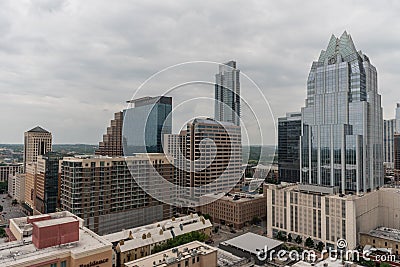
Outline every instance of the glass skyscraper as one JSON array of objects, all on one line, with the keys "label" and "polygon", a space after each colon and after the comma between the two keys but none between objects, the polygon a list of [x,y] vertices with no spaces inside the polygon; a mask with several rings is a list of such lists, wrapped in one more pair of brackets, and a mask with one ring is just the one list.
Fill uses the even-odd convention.
[{"label": "glass skyscraper", "polygon": [[234,124],[238,126],[240,125],[240,70],[236,69],[236,61],[230,61],[226,63],[219,66],[219,72],[216,76],[215,91],[215,119],[219,121],[229,122]]},{"label": "glass skyscraper", "polygon": [[300,157],[301,166],[300,179],[302,183],[337,186],[344,192],[352,191],[357,192],[366,192],[383,184],[383,124],[381,102],[381,97],[378,93],[376,68],[370,63],[370,59],[362,51],[357,51],[350,35],[345,31],[340,38],[331,37],[327,49],[322,51],[318,60],[313,62],[307,82],[307,97],[302,112],[302,135],[300,139],[301,152]]},{"label": "glass skyscraper", "polygon": [[158,96],[160,97],[145,97],[138,99],[127,101],[134,106],[133,107],[123,110],[123,118],[122,139],[124,150],[124,155],[128,156],[137,153],[163,153],[162,140],[164,134],[170,134],[172,130],[172,118],[169,116],[172,110],[172,97]]},{"label": "glass skyscraper", "polygon": [[300,174],[300,154],[299,141],[301,133],[301,112],[296,112],[294,113],[287,113],[286,117],[278,118],[278,162],[279,180],[285,182],[299,182]]}]

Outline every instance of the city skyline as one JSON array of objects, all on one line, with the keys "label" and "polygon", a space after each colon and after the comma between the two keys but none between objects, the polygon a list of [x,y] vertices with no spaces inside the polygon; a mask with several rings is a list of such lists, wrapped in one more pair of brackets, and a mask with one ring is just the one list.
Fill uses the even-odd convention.
[{"label": "city skyline", "polygon": [[[361,9],[357,3],[342,2],[348,7],[340,12],[325,12],[337,8],[338,3],[305,2],[300,10],[289,2],[267,2],[233,3],[236,14],[243,19],[236,21],[225,3],[219,3],[210,10],[208,2],[172,5],[148,2],[132,6],[122,2],[114,4],[112,11],[105,2],[96,2],[96,10],[91,8],[93,3],[68,1],[42,1],[34,4],[11,2],[5,2],[2,11],[2,32],[5,37],[0,46],[3,62],[0,73],[3,84],[0,89],[1,119],[9,126],[3,130],[0,143],[22,143],[23,136],[19,133],[38,125],[52,131],[55,137],[54,143],[82,143],[97,144],[114,113],[125,108],[124,103],[147,77],[163,68],[182,62],[196,60],[206,60],[222,62],[233,59],[237,61],[242,72],[250,76],[260,87],[270,102],[275,118],[282,117],[285,113],[298,110],[303,104],[310,59],[326,45],[326,40],[332,33],[337,35],[346,30],[350,31],[358,44],[373,59],[379,75],[379,83],[385,119],[394,117],[394,108],[400,97],[396,95],[396,87],[400,80],[396,77],[397,69],[399,40],[396,31],[399,20],[396,16],[400,8],[399,3],[391,3],[391,10],[385,9],[383,4],[370,1],[364,2]],[[165,34],[171,25],[177,28],[174,34]],[[219,23],[216,18],[234,23]],[[291,96],[289,101],[284,101],[287,95]],[[232,41],[234,37],[236,41],[232,49]],[[294,14],[285,17],[286,12]],[[133,25],[147,25],[138,28]],[[139,14],[132,18],[131,13]],[[185,42],[180,42],[185,35]],[[366,17],[374,19],[365,21]],[[195,26],[188,29],[189,24]]]}]

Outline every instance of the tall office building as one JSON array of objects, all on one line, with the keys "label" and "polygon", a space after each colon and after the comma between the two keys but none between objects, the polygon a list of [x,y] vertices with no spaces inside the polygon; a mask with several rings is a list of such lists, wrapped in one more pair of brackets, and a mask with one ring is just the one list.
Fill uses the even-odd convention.
[{"label": "tall office building", "polygon": [[216,76],[215,91],[215,119],[219,121],[229,122],[234,124],[238,126],[240,125],[240,111],[241,113],[240,104],[240,71],[236,67],[236,61],[230,61],[226,63],[219,66],[219,72]]},{"label": "tall office building", "polygon": [[393,156],[394,165],[393,163],[395,177],[396,183],[399,183],[400,179],[400,135],[399,133],[395,133],[394,136],[393,141],[393,145],[394,157]]},{"label": "tall office building", "polygon": [[396,123],[395,131],[396,133],[400,133],[400,103],[398,103],[396,104],[395,115],[395,122],[396,120],[395,125]]},{"label": "tall office building", "polygon": [[138,99],[128,101],[132,106],[132,107],[123,111],[124,115],[123,138],[125,155],[130,155],[134,153],[163,153],[162,143],[163,135],[166,134],[170,134],[172,130],[172,117],[169,115],[172,110],[172,97],[159,96],[157,97],[145,97]]},{"label": "tall office building", "polygon": [[302,113],[301,160],[301,182],[312,184],[339,186],[342,192],[348,191],[365,192],[383,184],[383,124],[381,102],[381,97],[378,93],[376,68],[370,63],[370,59],[360,51],[357,51],[350,35],[345,32],[340,38],[331,37],[327,49],[322,51],[318,60],[313,62],[307,82],[307,97]]},{"label": "tall office building", "polygon": [[176,191],[177,197],[177,201],[176,206],[179,206],[185,194],[186,178],[188,174],[186,168],[186,164],[187,160],[186,155],[186,145],[187,131],[182,130],[179,134],[164,134],[164,141],[163,145],[164,147],[164,151],[169,161],[174,163],[175,169],[174,174],[174,178],[175,184],[179,186]]},{"label": "tall office building", "polygon": [[200,197],[207,194],[214,193],[228,192],[232,189],[240,179],[242,175],[242,160],[241,131],[240,127],[228,122],[221,122],[211,119],[203,119],[197,118],[187,124],[187,128],[179,134],[164,135],[164,146],[167,157],[174,162],[176,182],[181,187],[178,193],[178,205],[187,206],[196,206],[200,204]]},{"label": "tall office building", "polygon": [[384,130],[383,134],[384,140],[384,162],[389,164],[392,168],[393,167],[394,149],[394,135],[396,128],[396,119],[391,119],[389,120],[384,120]]},{"label": "tall office building", "polygon": [[232,123],[226,122],[220,122],[210,119],[195,119],[187,125],[186,158],[190,160],[186,162],[186,168],[187,172],[186,181],[186,187],[191,188],[189,194],[189,198],[194,200],[196,204],[202,195],[213,193],[229,192],[240,179],[242,175],[242,158],[241,135],[241,128]]},{"label": "tall office building", "polygon": [[29,162],[31,163],[27,163],[25,170],[25,192],[24,203],[22,206],[26,211],[28,214],[33,215],[35,209],[36,201],[36,183],[37,163],[35,162]]},{"label": "tall office building", "polygon": [[49,152],[44,155],[38,157],[37,163],[36,176],[35,205],[35,209],[41,213],[48,213],[55,212],[59,205],[58,193],[59,187],[59,179],[58,175],[59,165],[59,161],[63,159],[63,155],[59,153],[55,152]]},{"label": "tall office building", "polygon": [[163,134],[170,134],[172,129],[172,119],[169,115],[172,110],[172,97],[158,96],[156,97],[145,97],[127,101],[132,106],[115,114],[115,116],[103,137],[103,141],[99,142],[99,148],[96,152],[96,155],[111,156],[116,156],[131,155],[135,153],[163,153],[162,142]]},{"label": "tall office building", "polygon": [[38,126],[24,133],[24,170],[27,163],[33,162],[37,162],[37,156],[42,155],[52,150],[52,134],[46,130]]},{"label": "tall office building", "polygon": [[278,176],[280,181],[289,182],[300,182],[300,149],[301,123],[301,113],[287,113],[286,116],[278,119],[278,168],[279,174]]},{"label": "tall office building", "polygon": [[[84,219],[85,225],[90,229],[100,234],[105,234],[158,221],[172,216],[171,206],[161,203],[153,198],[140,187],[137,181],[152,183],[154,175],[162,175],[166,180],[172,182],[174,173],[173,167],[163,154],[138,154],[131,157],[64,157],[60,164],[60,201],[62,209],[71,212]],[[158,190],[158,194],[169,194],[172,199],[175,195],[154,185],[152,190]]]}]

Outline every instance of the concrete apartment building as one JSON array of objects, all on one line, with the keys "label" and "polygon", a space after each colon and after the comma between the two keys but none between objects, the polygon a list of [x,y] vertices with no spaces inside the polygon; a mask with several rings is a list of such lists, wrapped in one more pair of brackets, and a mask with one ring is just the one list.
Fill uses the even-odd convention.
[{"label": "concrete apartment building", "polygon": [[21,203],[25,202],[25,174],[21,173],[17,173],[14,175],[9,177],[8,184],[8,194],[14,199],[15,199]]},{"label": "concrete apartment building", "polygon": [[146,267],[150,266],[159,267],[182,267],[186,266],[195,267],[217,267],[217,253],[218,249],[196,241],[190,243],[165,251],[152,255],[133,261],[124,264],[125,267]]},{"label": "concrete apartment building", "polygon": [[38,126],[24,133],[24,168],[26,171],[26,163],[37,162],[37,156],[42,155],[52,150],[52,134],[46,130]]},{"label": "concrete apartment building", "polygon": [[114,266],[119,267],[124,266],[125,263],[151,255],[153,248],[157,245],[163,244],[169,240],[181,235],[197,231],[205,234],[209,236],[211,235],[212,226],[211,222],[196,214],[193,214],[182,217],[174,218],[143,226],[120,231],[110,234],[104,236],[104,238],[113,244],[113,262]]},{"label": "concrete apartment building", "polygon": [[236,193],[230,194],[221,193],[217,194],[210,194],[200,197],[200,203],[207,203],[198,207],[198,209],[201,213],[210,215],[214,223],[223,223],[227,225],[232,224],[235,228],[240,229],[247,224],[251,223],[254,217],[264,219],[266,215],[266,200],[263,194],[254,194],[256,195],[241,193]]},{"label": "concrete apartment building", "polygon": [[55,213],[11,219],[8,234],[11,242],[4,243],[0,244],[0,266],[19,267],[80,267],[87,266],[112,267],[112,248],[111,243],[83,226],[83,221],[71,213],[63,211]]},{"label": "concrete apartment building", "polygon": [[293,239],[299,234],[304,240],[309,236],[316,242],[322,241],[327,247],[335,247],[337,240],[343,238],[347,240],[348,244],[348,248],[354,248],[360,244],[360,233],[367,232],[381,226],[392,228],[400,228],[400,207],[398,204],[400,200],[400,195],[397,188],[381,188],[368,193],[356,195],[346,194],[338,194],[338,188],[332,187],[325,187],[313,185],[299,185],[295,184],[279,185],[273,185],[267,184],[264,189],[267,203],[267,232],[268,236],[273,237],[280,231],[287,235],[290,233]]},{"label": "concrete apartment building", "polygon": [[0,164],[0,182],[7,182],[10,176],[13,176],[17,174],[15,173],[22,173],[23,171],[23,164],[19,163],[7,163],[3,164]]},{"label": "concrete apartment building", "polygon": [[167,181],[172,181],[174,176],[173,168],[164,155],[156,154],[140,154],[130,157],[112,157],[96,156],[74,157],[65,157],[60,163],[59,171],[60,175],[60,198],[61,208],[83,218],[86,227],[100,234],[106,234],[137,226],[159,221],[172,216],[172,210],[171,206],[159,202],[142,189],[151,187],[153,196],[157,191],[160,196],[167,195],[171,198],[175,198],[164,185],[158,183],[156,178],[161,176]]}]

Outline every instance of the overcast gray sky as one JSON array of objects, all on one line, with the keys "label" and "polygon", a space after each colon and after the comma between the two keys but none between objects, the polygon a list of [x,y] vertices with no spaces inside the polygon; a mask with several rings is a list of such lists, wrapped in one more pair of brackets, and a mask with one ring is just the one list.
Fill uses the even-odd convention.
[{"label": "overcast gray sky", "polygon": [[233,59],[238,62],[238,67],[258,84],[268,99],[275,117],[283,116],[286,112],[299,110],[303,104],[306,92],[306,80],[312,61],[317,59],[321,49],[325,49],[332,33],[339,37],[345,29],[351,34],[357,48],[367,54],[378,70],[379,88],[382,98],[385,118],[393,117],[395,104],[400,98],[399,86],[400,82],[400,1],[323,1],[319,0],[287,1],[235,1],[231,0],[173,1],[157,1],[43,0],[27,1],[1,0],[0,5],[0,118],[1,126],[0,143],[22,143],[24,131],[39,124],[53,133],[55,143],[98,143],[115,112],[125,107],[124,101],[130,98],[137,87],[152,74],[168,66],[182,62],[196,60],[223,62]]}]

